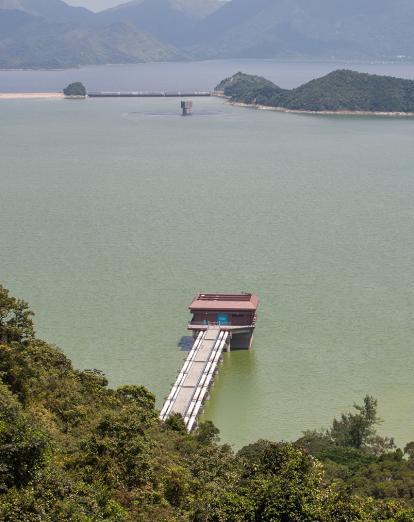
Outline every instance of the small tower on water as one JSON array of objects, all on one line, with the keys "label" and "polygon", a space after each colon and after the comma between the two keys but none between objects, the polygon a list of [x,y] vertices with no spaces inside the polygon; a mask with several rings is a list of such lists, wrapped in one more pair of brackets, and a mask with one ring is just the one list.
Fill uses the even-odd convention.
[{"label": "small tower on water", "polygon": [[193,102],[191,101],[183,101],[185,100],[181,101],[182,116],[187,116],[192,114]]}]

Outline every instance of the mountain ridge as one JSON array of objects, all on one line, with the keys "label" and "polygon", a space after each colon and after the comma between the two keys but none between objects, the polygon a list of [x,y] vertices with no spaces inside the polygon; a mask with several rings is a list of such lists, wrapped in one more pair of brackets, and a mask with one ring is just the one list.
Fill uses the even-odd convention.
[{"label": "mountain ridge", "polygon": [[124,21],[111,20],[99,24],[96,14],[84,8],[70,6],[61,0],[0,0],[0,67],[7,69],[32,69],[65,68],[92,65],[126,63],[136,63],[148,61],[165,61],[186,59],[186,54],[168,43],[160,42],[152,35],[140,30],[132,24]]},{"label": "mountain ridge", "polygon": [[91,21],[94,17],[94,13],[83,7],[77,7],[71,6],[62,0],[0,0],[0,10],[18,10],[34,16],[39,16],[51,21],[57,21],[64,22],[73,21],[84,22]]},{"label": "mountain ridge", "polygon": [[150,33],[162,42],[174,45],[182,45],[193,38],[193,29],[198,26],[198,22],[217,10],[223,2],[219,0],[133,0],[103,11],[97,14],[97,19],[104,22],[117,21],[127,22],[146,32]]},{"label": "mountain ridge", "polygon": [[[70,67],[88,64],[115,63],[131,63],[135,61],[258,58],[289,60],[359,60],[414,61],[414,0],[334,0],[134,0],[97,13],[78,7],[69,6],[62,0],[0,0],[0,43],[2,67],[48,67],[52,61],[61,67]],[[87,49],[83,56],[77,49],[81,42],[71,41],[68,34],[58,32],[67,23],[77,24],[79,32],[82,26],[82,41]],[[55,56],[52,60],[47,46],[55,49]],[[104,27],[108,36],[108,41],[103,41]],[[28,34],[22,33],[22,27],[28,27]],[[48,37],[48,44],[37,46]],[[23,18],[17,11],[33,18]],[[75,49],[71,56],[70,44]]]},{"label": "mountain ridge", "polygon": [[[414,2],[410,0],[350,0],[345,3],[339,0],[259,0],[253,3],[249,0],[233,0],[201,23],[198,32],[199,38],[189,46],[192,51],[205,58],[217,57],[294,58],[298,57],[309,58],[314,57],[340,59],[384,59],[391,60],[399,57],[414,58],[414,36],[411,28],[414,23]],[[219,32],[212,38],[214,27],[221,28]]]}]

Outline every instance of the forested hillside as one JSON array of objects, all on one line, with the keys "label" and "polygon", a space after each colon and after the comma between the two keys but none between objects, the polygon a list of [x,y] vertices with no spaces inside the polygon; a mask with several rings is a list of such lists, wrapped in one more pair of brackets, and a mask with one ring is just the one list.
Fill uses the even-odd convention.
[{"label": "forested hillside", "polygon": [[255,105],[260,105],[291,110],[318,111],[349,111],[414,113],[414,81],[385,76],[374,75],[345,70],[337,70],[321,78],[313,80],[297,88],[289,90],[281,88],[269,81],[261,77],[238,73],[230,78],[224,80],[216,87],[216,91],[225,95],[232,101]]},{"label": "forested hillside", "polygon": [[11,296],[6,289],[0,286],[0,518],[4,522],[70,522],[121,521],[268,522],[275,521],[322,522],[375,521],[406,522],[414,520],[414,443],[407,445],[405,454],[394,446],[393,441],[376,435],[375,428],[378,422],[375,400],[368,396],[354,412],[342,416],[325,432],[307,432],[296,444],[259,441],[235,453],[229,446],[218,444],[218,430],[209,422],[202,424],[194,434],[186,434],[181,417],[173,417],[164,424],[159,423],[154,396],[142,386],[133,385],[110,389],[104,375],[97,370],[78,371],[59,349],[36,338],[33,327],[33,314],[26,303]]}]

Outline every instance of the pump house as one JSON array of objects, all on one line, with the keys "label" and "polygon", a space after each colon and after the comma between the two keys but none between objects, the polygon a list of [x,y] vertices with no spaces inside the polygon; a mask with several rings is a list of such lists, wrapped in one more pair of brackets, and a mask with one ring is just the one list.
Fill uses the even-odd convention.
[{"label": "pump house", "polygon": [[210,294],[204,293],[196,296],[190,305],[189,309],[193,316],[188,328],[194,332],[194,337],[198,336],[198,331],[207,329],[211,325],[219,326],[223,330],[229,331],[231,336],[230,344],[231,348],[250,348],[252,343],[254,329],[256,322],[259,300],[257,296],[251,293],[229,294]]}]

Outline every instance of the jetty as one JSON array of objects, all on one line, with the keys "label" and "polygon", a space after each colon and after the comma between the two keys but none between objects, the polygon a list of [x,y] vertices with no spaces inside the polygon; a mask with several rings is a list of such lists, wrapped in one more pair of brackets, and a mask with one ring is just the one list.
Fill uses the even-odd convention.
[{"label": "jetty", "polygon": [[143,92],[139,91],[121,92],[102,91],[100,92],[88,92],[88,97],[93,98],[128,98],[132,97],[137,98],[175,98],[198,97],[208,97],[212,96],[212,92],[179,92],[181,91],[171,92],[164,91],[156,92]]},{"label": "jetty", "polygon": [[198,419],[213,382],[224,350],[229,351],[233,349],[250,349],[252,345],[253,333],[256,325],[257,311],[259,301],[256,295],[249,293],[239,294],[200,294],[194,298],[188,309],[194,315],[187,328],[193,333],[194,343],[172,388],[165,402],[160,414],[160,420],[165,421],[172,415],[177,414],[181,415],[188,431],[191,432],[197,425]]}]

